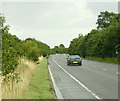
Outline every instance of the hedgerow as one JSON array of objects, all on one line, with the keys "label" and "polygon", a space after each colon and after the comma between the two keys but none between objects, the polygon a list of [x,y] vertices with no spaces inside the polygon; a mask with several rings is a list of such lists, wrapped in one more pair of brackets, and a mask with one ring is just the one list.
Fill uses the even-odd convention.
[{"label": "hedgerow", "polygon": [[[1,14],[0,15],[0,33],[1,31],[0,36],[1,34],[2,38],[0,41],[1,45],[0,44],[0,49],[2,49],[2,72],[3,76],[6,76],[11,73],[14,73],[14,72],[17,67],[19,63],[18,64],[18,59],[21,57],[26,57],[28,59],[32,60],[36,62],[41,55],[45,56],[50,54],[50,47],[47,45],[33,38],[28,38],[24,40],[20,40],[17,36],[13,35],[12,36],[9,32],[9,26],[4,26],[5,21],[5,17]],[[17,74],[13,75],[15,76]],[[15,78],[15,77],[11,77],[14,78]],[[2,44],[2,48],[1,46]]]}]

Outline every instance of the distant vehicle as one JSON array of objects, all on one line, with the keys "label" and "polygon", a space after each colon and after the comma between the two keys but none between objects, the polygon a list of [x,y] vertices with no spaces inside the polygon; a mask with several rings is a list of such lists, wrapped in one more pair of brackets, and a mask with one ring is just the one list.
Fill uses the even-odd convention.
[{"label": "distant vehicle", "polygon": [[70,55],[69,57],[68,55],[67,61],[67,65],[75,64],[82,65],[82,58],[78,55]]}]

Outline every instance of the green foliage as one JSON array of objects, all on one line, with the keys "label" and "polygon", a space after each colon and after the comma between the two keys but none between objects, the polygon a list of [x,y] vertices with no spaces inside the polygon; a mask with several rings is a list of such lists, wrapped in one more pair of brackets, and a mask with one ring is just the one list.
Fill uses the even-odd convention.
[{"label": "green foliage", "polygon": [[78,38],[74,38],[72,42],[71,40],[71,44],[70,44],[68,52],[71,54],[78,54],[78,47],[79,49],[78,44]]},{"label": "green foliage", "polygon": [[[4,26],[4,22],[5,22],[5,17],[3,17],[2,15],[0,15],[0,31],[1,33],[0,33],[0,37],[3,37],[0,39],[0,49],[2,49],[2,53],[1,53],[1,51],[0,52],[1,54],[2,54],[2,58],[1,58],[1,55],[0,55],[0,59],[2,59],[2,73],[4,76],[6,76],[7,79],[7,77],[10,78],[10,76],[7,75],[10,73],[14,74],[15,69],[17,68],[18,65],[18,58],[24,56],[27,58],[34,61],[37,61],[38,60],[39,56],[43,55],[43,56],[46,56],[50,54],[50,47],[47,45],[41,42],[36,40],[34,38],[28,38],[25,40],[22,41],[22,40],[20,40],[19,38],[14,35],[12,35],[8,32],[9,31],[9,26],[8,25]],[[13,75],[11,78],[15,78],[16,79]],[[15,75],[16,77],[18,77]],[[1,46],[1,45],[3,45]],[[1,63],[1,62],[0,62]]]},{"label": "green foliage", "polygon": [[97,23],[95,24],[98,24],[98,28],[97,26],[98,29],[102,28],[106,28],[110,25],[111,21],[110,21],[112,16],[116,15],[112,12],[110,13],[107,11],[104,12],[100,12],[100,15],[98,15]]},{"label": "green foliage", "polygon": [[113,63],[119,64],[118,63],[120,64],[120,61],[119,63],[118,58],[112,58],[104,57],[106,58],[94,57],[87,57],[84,59],[90,60],[102,62]]},{"label": "green foliage", "polygon": [[34,73],[34,76],[33,76],[31,81],[30,82],[27,90],[24,90],[23,97],[25,99],[53,99],[55,98],[55,94],[53,92],[51,88],[51,82],[49,81],[50,79],[47,67],[47,61],[44,57],[43,59],[36,69]]},{"label": "green foliage", "polygon": [[[9,74],[5,76],[4,81],[1,83],[7,83],[12,82],[13,83],[14,82],[19,83],[17,82],[22,81],[20,78],[19,73],[14,73],[16,72],[13,73],[9,75]],[[12,84],[12,86],[13,86],[13,85]]]},{"label": "green foliage", "polygon": [[1,71],[2,61],[2,33],[0,29],[0,69]]},{"label": "green foliage", "polygon": [[16,51],[13,47],[12,47],[8,47],[7,49],[2,51],[2,71],[3,75],[6,75],[10,73],[14,72],[14,71],[16,68],[18,64],[17,59],[18,54],[17,56]]},{"label": "green foliage", "polygon": [[19,42],[22,40],[19,40],[16,36],[12,36],[12,35],[8,33],[3,31],[2,36],[2,71],[3,75],[6,75],[10,73],[14,72],[14,71],[18,65],[18,61],[17,60],[19,55],[19,51],[20,47],[19,46]]},{"label": "green foliage", "polygon": [[5,18],[0,12],[0,69],[1,71],[2,63],[2,35],[3,27],[3,23],[5,22]]},{"label": "green foliage", "polygon": [[[120,54],[120,33],[119,35],[120,29],[120,22],[119,24],[120,20],[120,14],[110,13],[106,11],[107,12],[101,12],[99,16],[98,17],[97,23],[98,25],[98,29],[95,29],[91,30],[91,32],[84,36],[80,34],[78,38],[74,38],[71,42],[69,48],[69,54],[79,54],[81,56],[86,57],[84,56],[94,57],[98,57],[103,58],[107,57],[114,58],[118,56],[119,58]],[[100,21],[101,19],[101,23]],[[101,31],[100,29],[101,27]]]},{"label": "green foliage", "polygon": [[62,44],[58,45],[60,46],[56,46],[52,49],[51,50],[51,54],[57,54],[60,53],[58,54],[68,53],[68,48],[64,48],[66,47]]},{"label": "green foliage", "polygon": [[[8,32],[9,27],[8,26],[4,26],[5,19],[2,14],[1,16],[0,14],[0,34],[2,38],[1,39],[1,43],[2,47],[0,47],[2,50],[2,71],[3,75],[6,75],[13,72],[17,66],[18,64],[17,60],[17,56],[18,56],[14,47],[12,46],[14,45],[16,45],[14,44],[18,42],[15,40],[14,40],[15,36],[11,37],[9,36],[11,36]],[[13,39],[14,41],[12,41]]]},{"label": "green foliage", "polygon": [[5,22],[5,16],[4,18],[3,14],[0,13],[0,29],[2,29]]}]

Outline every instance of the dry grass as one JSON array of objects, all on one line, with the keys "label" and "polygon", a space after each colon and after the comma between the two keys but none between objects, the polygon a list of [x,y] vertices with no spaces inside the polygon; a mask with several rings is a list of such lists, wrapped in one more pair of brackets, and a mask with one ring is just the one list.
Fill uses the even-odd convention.
[{"label": "dry grass", "polygon": [[1,70],[0,72],[0,101],[2,100],[2,96],[1,87]]},{"label": "dry grass", "polygon": [[[32,76],[35,68],[37,68],[37,64],[34,62],[26,59],[26,58],[23,58],[19,59],[19,64],[16,70],[15,69],[15,73],[19,73],[20,80],[17,84],[17,82],[13,82],[11,81],[8,83],[3,83],[2,81],[2,98],[5,99],[21,99],[23,98],[23,94],[24,90],[26,90],[28,86]],[[8,74],[11,75],[13,74]]]},{"label": "dry grass", "polygon": [[34,74],[34,75],[31,80],[29,84],[29,88],[24,92],[24,99],[53,99],[55,98],[55,94],[51,86],[51,83],[49,74],[47,66],[47,59],[44,58],[38,66],[37,70],[36,68]]}]

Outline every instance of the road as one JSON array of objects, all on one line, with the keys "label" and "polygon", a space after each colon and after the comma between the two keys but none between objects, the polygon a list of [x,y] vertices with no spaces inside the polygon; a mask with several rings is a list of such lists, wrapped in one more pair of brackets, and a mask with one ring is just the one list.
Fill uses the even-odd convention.
[{"label": "road", "polygon": [[66,55],[53,55],[55,56],[51,56],[48,60],[49,64],[49,67],[53,76],[54,80],[55,83],[61,93],[62,97],[65,99],[118,99],[118,77],[119,73],[118,70],[118,66],[117,64],[113,64],[101,62],[92,61],[88,60],[83,60],[83,65],[81,66],[67,66],[66,61]]}]

